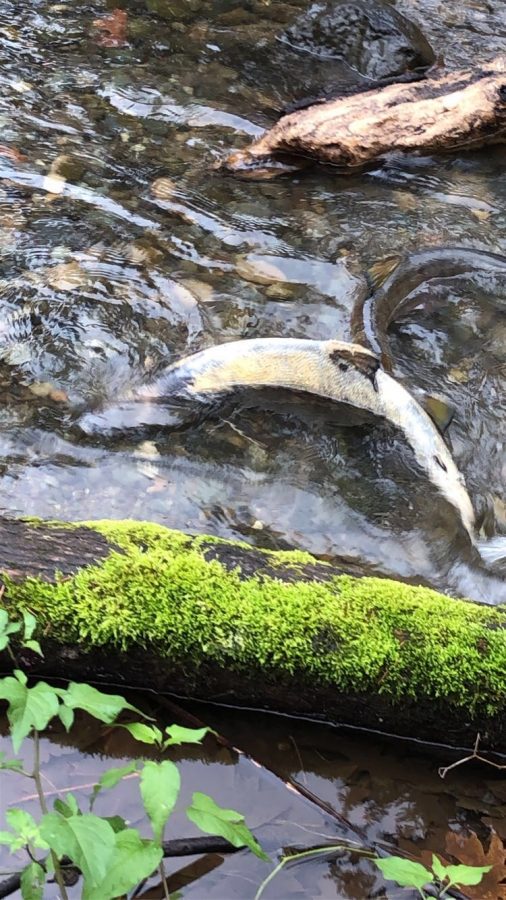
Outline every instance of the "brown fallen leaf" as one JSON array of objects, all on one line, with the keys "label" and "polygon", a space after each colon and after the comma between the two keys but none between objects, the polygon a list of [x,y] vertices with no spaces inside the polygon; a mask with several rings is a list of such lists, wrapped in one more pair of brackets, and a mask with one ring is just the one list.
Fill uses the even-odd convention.
[{"label": "brown fallen leaf", "polygon": [[68,403],[68,396],[64,390],[56,388],[49,382],[34,382],[28,386],[30,392],[37,397],[42,398],[47,398],[57,403]]},{"label": "brown fallen leaf", "polygon": [[17,148],[11,147],[4,145],[0,145],[0,155],[9,159],[17,163],[21,163],[27,161],[28,157],[20,152]]},{"label": "brown fallen leaf", "polygon": [[491,865],[492,869],[485,874],[478,886],[466,886],[464,890],[467,896],[473,900],[506,900],[506,852],[503,842],[496,832],[492,831],[488,850],[486,851],[475,832],[471,831],[465,834],[448,831],[446,838],[446,852],[457,859],[462,864],[473,866],[484,866]]},{"label": "brown fallen leaf", "polygon": [[105,47],[119,47],[124,46],[127,42],[127,37],[126,33],[128,16],[126,11],[117,8],[112,11],[110,15],[94,20],[93,25],[98,29],[102,30],[104,33],[97,38],[97,45]]}]

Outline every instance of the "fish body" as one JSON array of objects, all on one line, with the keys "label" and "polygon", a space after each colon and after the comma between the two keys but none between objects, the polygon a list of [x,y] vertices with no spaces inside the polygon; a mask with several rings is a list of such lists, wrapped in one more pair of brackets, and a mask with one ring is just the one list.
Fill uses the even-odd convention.
[{"label": "fish body", "polygon": [[283,338],[245,340],[211,347],[169,366],[155,382],[130,394],[130,415],[136,403],[140,404],[139,412],[142,416],[148,404],[193,401],[207,403],[238,388],[282,388],[306,392],[369,412],[392,423],[400,429],[414,453],[417,462],[440,492],[456,509],[469,536],[474,542],[475,518],[473,508],[463,478],[432,421],[415,399],[406,389],[381,368],[377,356],[363,346],[337,341],[319,341]]},{"label": "fish body", "polygon": [[377,290],[356,306],[352,319],[352,339],[368,347],[380,357],[383,367],[390,373],[394,367],[389,343],[388,330],[391,324],[420,306],[420,298],[416,291],[423,283],[435,278],[451,278],[469,274],[470,278],[481,272],[486,276],[502,276],[506,279],[506,257],[496,254],[464,247],[439,247],[429,248],[413,253],[400,262]]}]

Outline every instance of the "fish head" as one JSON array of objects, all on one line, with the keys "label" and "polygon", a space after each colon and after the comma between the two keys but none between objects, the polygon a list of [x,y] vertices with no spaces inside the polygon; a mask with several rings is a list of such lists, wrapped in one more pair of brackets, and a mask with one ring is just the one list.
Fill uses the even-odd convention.
[{"label": "fish head", "polygon": [[352,403],[374,411],[375,403],[375,395],[378,391],[377,380],[377,374],[380,367],[380,359],[376,354],[359,344],[349,343],[338,341],[327,341],[326,350],[331,367],[332,377],[339,382],[343,401]]}]

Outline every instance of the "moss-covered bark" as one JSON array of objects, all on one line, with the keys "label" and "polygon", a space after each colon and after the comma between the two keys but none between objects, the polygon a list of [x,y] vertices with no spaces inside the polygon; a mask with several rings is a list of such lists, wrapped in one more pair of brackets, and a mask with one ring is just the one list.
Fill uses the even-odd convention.
[{"label": "moss-covered bark", "polygon": [[[26,529],[25,559],[39,538],[49,548],[55,536],[65,553],[55,554],[52,574],[47,559],[42,573],[11,567],[0,549],[0,568],[4,573],[5,590],[2,601],[13,615],[24,606],[36,613],[46,654],[44,663],[29,659],[35,670],[77,677],[91,677],[225,701],[253,704],[425,738],[455,742],[472,740],[479,729],[486,744],[500,749],[505,730],[506,688],[506,610],[449,598],[431,590],[384,579],[337,574],[337,570],[302,553],[258,551],[246,545],[203,537],[195,538],[149,523],[104,521],[89,524],[89,534],[81,527],[18,523]],[[88,551],[83,566],[77,563],[79,541]],[[96,547],[96,562],[89,561],[92,548]]]}]

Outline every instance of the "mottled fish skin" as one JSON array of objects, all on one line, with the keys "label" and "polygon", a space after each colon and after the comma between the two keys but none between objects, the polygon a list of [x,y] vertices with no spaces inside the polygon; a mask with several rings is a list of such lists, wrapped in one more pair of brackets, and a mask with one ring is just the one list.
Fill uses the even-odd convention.
[{"label": "mottled fish skin", "polygon": [[389,343],[388,329],[392,323],[420,305],[420,298],[412,295],[416,288],[425,282],[435,278],[448,278],[479,273],[492,276],[499,275],[506,277],[506,257],[496,254],[470,248],[445,246],[427,248],[411,254],[398,265],[378,289],[355,307],[352,318],[352,336],[353,340],[369,348],[378,355],[384,368],[390,373],[394,367]]},{"label": "mottled fish skin", "polygon": [[431,419],[407,390],[387,373],[381,370],[379,360],[372,352],[360,345],[335,341],[316,341],[300,339],[268,338],[247,340],[211,347],[172,365],[152,384],[133,393],[130,398],[142,403],[184,400],[205,402],[241,387],[274,387],[303,391],[368,411],[391,422],[400,429],[414,453],[416,460],[439,491],[456,509],[471,540],[475,541],[475,515],[463,478]]}]

